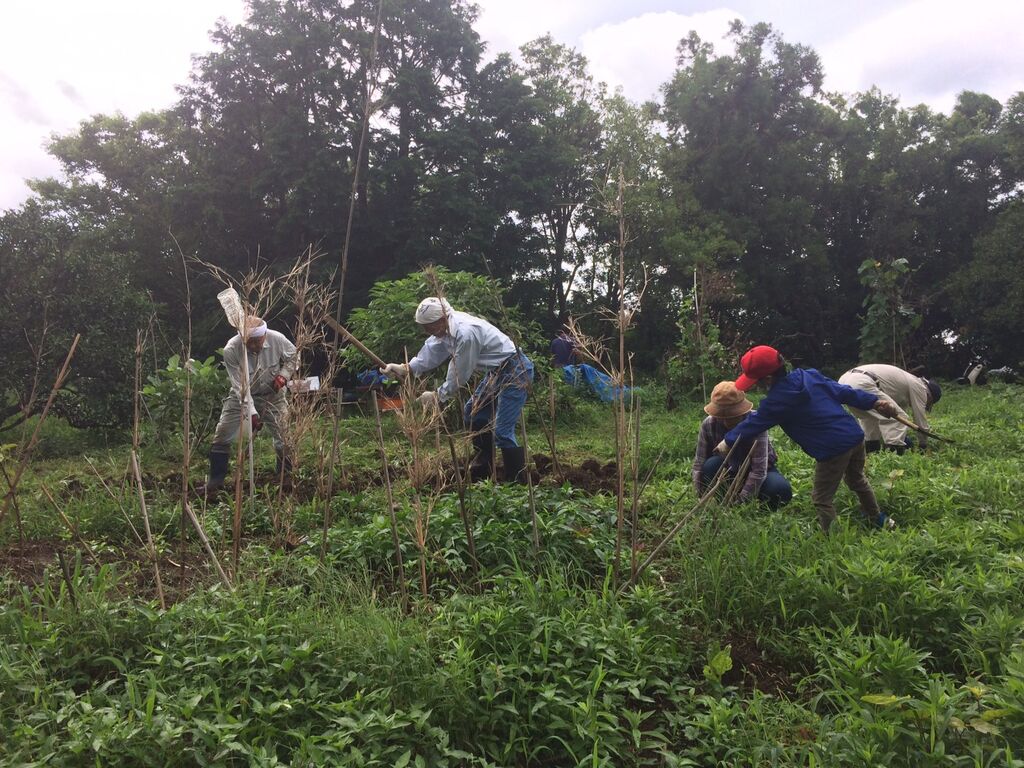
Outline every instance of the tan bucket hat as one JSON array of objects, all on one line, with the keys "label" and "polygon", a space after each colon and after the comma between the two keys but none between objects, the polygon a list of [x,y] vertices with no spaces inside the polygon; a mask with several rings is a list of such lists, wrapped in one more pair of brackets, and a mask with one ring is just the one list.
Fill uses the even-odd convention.
[{"label": "tan bucket hat", "polygon": [[708,415],[720,418],[733,418],[746,414],[753,408],[753,404],[747,398],[745,393],[736,387],[735,381],[721,381],[713,388],[709,403],[703,408]]}]

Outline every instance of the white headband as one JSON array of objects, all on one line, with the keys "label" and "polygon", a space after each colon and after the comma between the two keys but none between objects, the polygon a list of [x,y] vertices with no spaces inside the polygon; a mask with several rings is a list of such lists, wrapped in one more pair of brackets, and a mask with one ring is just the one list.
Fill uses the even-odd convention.
[{"label": "white headband", "polygon": [[265,336],[268,330],[268,327],[265,321],[259,325],[248,330],[246,334],[246,340]]}]

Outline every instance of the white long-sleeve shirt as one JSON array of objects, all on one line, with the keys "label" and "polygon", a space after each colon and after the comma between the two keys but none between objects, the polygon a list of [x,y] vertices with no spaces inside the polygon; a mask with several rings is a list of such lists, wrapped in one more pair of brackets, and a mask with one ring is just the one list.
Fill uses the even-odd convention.
[{"label": "white long-sleeve shirt", "polygon": [[466,313],[452,310],[448,314],[448,331],[443,337],[430,336],[415,357],[409,361],[410,371],[419,376],[450,360],[445,382],[436,391],[441,402],[450,399],[459,388],[467,383],[474,372],[482,372],[495,369],[517,351],[509,337],[485,320]]},{"label": "white long-sleeve shirt", "polygon": [[[295,346],[287,337],[276,331],[268,330],[263,347],[258,355],[249,352],[238,335],[233,336],[225,345],[223,359],[231,384],[231,395],[239,400],[250,414],[257,412],[251,396],[269,395],[274,393],[273,380],[278,374],[289,380],[294,375],[298,362]],[[242,382],[243,378],[242,353],[247,353],[249,373],[249,396],[242,402]]]}]

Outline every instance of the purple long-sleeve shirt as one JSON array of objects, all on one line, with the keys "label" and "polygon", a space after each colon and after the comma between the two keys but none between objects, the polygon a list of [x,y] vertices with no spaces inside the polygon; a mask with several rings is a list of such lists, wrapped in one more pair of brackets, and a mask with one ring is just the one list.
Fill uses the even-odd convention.
[{"label": "purple long-sleeve shirt", "polygon": [[[752,440],[745,440],[732,454],[729,460],[729,466],[732,471],[737,471],[750,451],[751,457],[748,475],[740,494],[740,499],[745,500],[756,497],[768,471],[776,466],[777,456],[766,432],[760,432]],[[692,472],[692,477],[695,487],[699,487],[700,476],[705,462],[713,453],[715,448],[724,438],[728,430],[720,419],[709,416],[704,419],[699,430]],[[757,411],[752,409],[747,416],[756,415]]]}]

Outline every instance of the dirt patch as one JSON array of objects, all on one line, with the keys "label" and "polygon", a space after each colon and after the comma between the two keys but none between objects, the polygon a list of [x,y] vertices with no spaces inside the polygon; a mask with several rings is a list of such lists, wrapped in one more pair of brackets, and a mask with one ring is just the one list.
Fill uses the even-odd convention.
[{"label": "dirt patch", "polygon": [[0,548],[0,572],[8,575],[17,582],[30,586],[35,586],[42,582],[47,568],[57,560],[57,552],[66,550],[69,544],[58,539],[43,539],[11,544]]},{"label": "dirt patch", "polygon": [[784,664],[769,651],[759,646],[757,638],[743,635],[730,635],[725,638],[725,643],[731,645],[732,669],[723,676],[723,684],[736,686],[749,690],[756,689],[764,693],[791,696],[794,692],[794,682]]},{"label": "dirt patch", "polygon": [[537,474],[541,480],[550,479],[557,484],[567,482],[574,487],[590,493],[604,492],[613,493],[617,492],[617,464],[614,460],[603,463],[594,458],[587,458],[577,465],[570,464],[560,461],[557,470],[551,457],[545,454],[539,453],[531,455]]},{"label": "dirt patch", "polygon": [[[34,587],[42,584],[49,569],[59,573],[58,553],[63,552],[68,563],[73,568],[77,547],[68,541],[57,539],[40,539],[11,544],[0,548],[0,573],[27,587]],[[217,582],[217,576],[199,551],[186,551],[183,556],[176,552],[162,556],[160,560],[161,579],[167,604],[172,604],[194,592],[198,584]],[[115,589],[128,597],[155,601],[158,596],[152,564],[144,549],[125,549],[121,550],[105,550],[97,556],[101,565],[117,565],[119,580]],[[94,567],[92,559],[83,552],[82,563]],[[195,548],[194,542],[190,542],[190,547]]]}]

